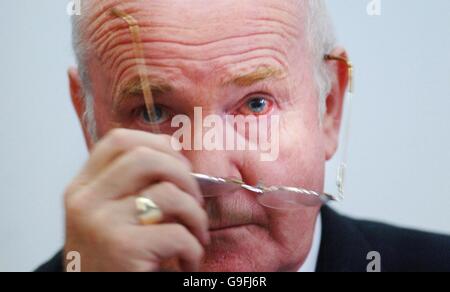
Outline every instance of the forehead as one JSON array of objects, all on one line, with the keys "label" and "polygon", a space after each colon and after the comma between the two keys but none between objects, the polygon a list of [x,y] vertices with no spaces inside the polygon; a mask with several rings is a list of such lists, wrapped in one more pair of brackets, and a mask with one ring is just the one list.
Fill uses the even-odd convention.
[{"label": "forehead", "polygon": [[[293,20],[304,19],[306,7],[306,0],[222,0],[218,1],[204,0],[87,0],[82,2],[83,13],[82,17],[90,23],[95,21],[103,14],[107,14],[111,8],[116,7],[127,8],[131,10],[145,12],[151,16],[171,19],[175,22],[179,22],[192,25],[201,25],[210,20],[223,20],[225,16],[227,21],[239,20],[241,16],[248,17],[267,17],[267,19],[276,19],[282,17],[287,23]],[[216,23],[208,23],[213,26]]]},{"label": "forehead", "polygon": [[145,33],[150,34],[155,40],[159,38],[184,38],[185,42],[193,45],[198,44],[206,44],[215,40],[261,33],[262,34],[271,31],[286,39],[302,35],[305,22],[305,10],[298,0],[222,0],[218,1],[202,0],[91,0],[83,3],[82,27],[81,31],[85,38],[95,45],[107,36],[110,36],[112,32],[126,29],[126,25],[110,13],[112,8],[117,7],[136,18]]},{"label": "forehead", "polygon": [[[128,24],[111,14],[111,9],[116,7],[133,16],[138,22],[141,28],[142,40],[145,51],[145,57],[156,65],[165,66],[171,70],[183,63],[190,62],[189,68],[221,68],[227,71],[231,67],[235,70],[246,71],[251,66],[257,66],[264,58],[267,62],[287,68],[289,62],[287,58],[290,49],[304,43],[300,41],[304,34],[305,13],[298,0],[222,0],[218,1],[202,0],[130,0],[126,1],[108,0],[90,0],[84,8],[83,39],[95,54],[98,59],[111,70],[121,71],[131,64],[132,44]],[[119,75],[112,79],[120,79]]]}]

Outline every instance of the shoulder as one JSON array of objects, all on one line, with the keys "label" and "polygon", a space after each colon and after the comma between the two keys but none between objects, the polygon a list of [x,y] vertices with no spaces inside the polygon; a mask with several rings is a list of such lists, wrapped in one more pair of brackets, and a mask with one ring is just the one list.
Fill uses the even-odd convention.
[{"label": "shoulder", "polygon": [[362,220],[353,220],[358,228],[365,237],[375,249],[378,249],[386,266],[390,266],[393,270],[410,271],[450,271],[450,237],[444,235],[403,228],[385,224]]},{"label": "shoulder", "polygon": [[55,256],[45,263],[38,267],[35,271],[36,272],[63,272],[63,253],[64,252],[60,251]]},{"label": "shoulder", "polygon": [[[339,251],[350,256],[356,252],[360,257],[372,251],[378,252],[381,257],[382,266],[384,271],[402,271],[406,272],[411,271],[417,272],[424,271],[450,271],[450,237],[448,236],[393,226],[387,224],[349,218],[338,214],[326,206],[322,211],[322,217],[325,217],[324,228],[324,239],[330,241],[342,240],[348,246],[341,246]],[[339,252],[335,248],[330,251]],[[364,258],[365,264],[368,260]],[[325,249],[330,250],[330,248],[325,247]]]}]

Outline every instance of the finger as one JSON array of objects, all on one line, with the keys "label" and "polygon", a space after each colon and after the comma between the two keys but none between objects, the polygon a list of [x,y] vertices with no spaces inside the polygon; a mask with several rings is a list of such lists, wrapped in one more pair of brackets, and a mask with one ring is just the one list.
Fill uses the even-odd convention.
[{"label": "finger", "polygon": [[175,150],[171,143],[177,143],[176,139],[172,142],[171,136],[165,135],[153,134],[147,132],[125,129],[114,129],[107,134],[106,137],[97,144],[92,152],[89,160],[80,174],[86,179],[92,179],[112,162],[124,153],[140,146],[149,148],[175,157],[190,167],[190,162],[180,152]]},{"label": "finger", "polygon": [[174,184],[183,191],[194,196],[203,205],[203,198],[197,182],[192,176],[189,169],[182,162],[167,154],[143,147],[139,147],[123,155],[111,164],[96,180],[86,187],[86,191],[96,198],[107,199],[119,199],[125,196],[134,195],[144,189],[155,183],[166,181]]},{"label": "finger", "polygon": [[179,224],[160,224],[156,225],[135,227],[134,231],[136,239],[140,242],[140,248],[144,249],[148,255],[156,255],[160,263],[175,258],[179,260],[183,271],[188,272],[198,271],[204,254],[204,248],[193,234],[192,234],[183,226]]},{"label": "finger", "polygon": [[[206,212],[198,202],[190,195],[184,192],[174,185],[166,182],[151,187],[142,192],[139,196],[150,199],[160,208],[163,218],[163,222],[176,222],[185,226],[196,236],[201,243],[205,245],[209,243],[209,236],[208,217]],[[136,197],[129,197],[123,200],[114,202],[114,212],[115,216],[123,216],[123,222],[129,222],[135,224],[140,224],[136,210]]]}]

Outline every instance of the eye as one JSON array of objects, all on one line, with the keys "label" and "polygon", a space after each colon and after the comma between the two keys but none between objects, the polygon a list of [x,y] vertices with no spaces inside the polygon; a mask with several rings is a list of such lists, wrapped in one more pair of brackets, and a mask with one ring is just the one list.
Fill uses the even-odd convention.
[{"label": "eye", "polygon": [[138,110],[139,118],[145,123],[151,125],[156,125],[161,124],[165,122],[169,119],[170,116],[167,110],[163,107],[158,105],[154,105],[153,112],[153,116],[150,116],[146,107],[142,107]]},{"label": "eye", "polygon": [[270,100],[264,97],[254,97],[250,99],[249,99],[239,110],[241,114],[250,115],[263,115],[269,113],[272,108],[272,104],[274,103]]}]

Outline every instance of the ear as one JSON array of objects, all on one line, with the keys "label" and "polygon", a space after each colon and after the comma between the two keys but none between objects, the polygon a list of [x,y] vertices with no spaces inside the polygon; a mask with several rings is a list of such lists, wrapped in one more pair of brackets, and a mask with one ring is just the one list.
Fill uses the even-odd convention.
[{"label": "ear", "polygon": [[94,144],[88,130],[88,126],[85,120],[85,113],[86,107],[85,96],[82,85],[81,79],[77,69],[72,67],[68,70],[68,74],[70,89],[72,103],[76,111],[85,139],[86,144],[89,150]]},{"label": "ear", "polygon": [[[322,125],[325,144],[325,152],[326,160],[330,160],[336,152],[339,144],[339,136],[343,110],[344,100],[349,81],[349,68],[346,62],[334,60],[325,60],[334,80],[333,81],[332,87],[327,97],[326,104],[326,109]],[[343,48],[336,48],[330,55],[339,57],[348,60],[348,56]]]}]

